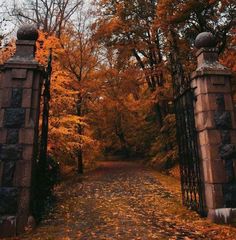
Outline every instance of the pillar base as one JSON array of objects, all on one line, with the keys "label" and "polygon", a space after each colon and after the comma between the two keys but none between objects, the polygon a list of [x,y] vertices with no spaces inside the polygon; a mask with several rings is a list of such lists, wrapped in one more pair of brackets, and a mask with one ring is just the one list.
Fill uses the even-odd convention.
[{"label": "pillar base", "polygon": [[14,216],[7,216],[1,217],[0,215],[0,238],[3,237],[12,237],[16,236],[16,217]]},{"label": "pillar base", "polygon": [[220,224],[236,224],[236,208],[219,208],[217,209],[210,209],[208,213],[208,220],[209,218],[212,222]]}]

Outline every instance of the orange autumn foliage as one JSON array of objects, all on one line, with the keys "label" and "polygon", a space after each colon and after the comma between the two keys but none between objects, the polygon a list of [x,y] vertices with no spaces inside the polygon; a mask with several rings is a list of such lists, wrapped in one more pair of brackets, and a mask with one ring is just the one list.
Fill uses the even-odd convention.
[{"label": "orange autumn foliage", "polygon": [[0,48],[0,65],[5,63],[8,59],[14,55],[16,46],[15,45],[15,40],[11,40],[8,44]]},{"label": "orange autumn foliage", "polygon": [[[37,60],[46,67],[49,53],[52,47],[53,59],[53,66],[51,90],[52,94],[50,115],[49,146],[50,153],[66,162],[75,163],[80,149],[88,159],[92,155],[97,157],[100,149],[103,148],[104,152],[117,153],[124,152],[128,155],[148,156],[152,165],[164,165],[170,159],[176,161],[177,155],[174,126],[175,120],[173,113],[173,83],[185,81],[196,66],[196,59],[194,55],[194,39],[200,31],[210,31],[215,34],[223,63],[235,71],[235,40],[233,28],[233,21],[235,17],[234,0],[190,0],[184,1],[156,0],[152,1],[146,0],[131,1],[127,0],[112,1],[106,0],[94,0],[94,16],[84,16],[80,11],[78,20],[68,19],[65,26],[61,26],[59,35],[57,31],[41,32],[37,47]],[[85,19],[92,19],[87,23]]]},{"label": "orange autumn foliage", "polygon": [[63,68],[61,64],[63,54],[65,54],[66,49],[61,44],[61,40],[54,36],[48,36],[40,31],[40,36],[37,43],[37,53],[36,57],[38,61],[46,67],[47,65],[47,61],[51,48],[53,58],[52,65],[51,88],[50,113],[49,114],[49,142],[48,140],[50,154],[63,163],[71,165],[76,165],[76,156],[78,148],[90,145],[96,145],[96,143],[89,135],[80,135],[77,131],[78,124],[88,127],[85,117],[77,116],[76,109],[76,99],[79,91],[81,91],[79,84],[76,79],[72,78],[70,72]]}]

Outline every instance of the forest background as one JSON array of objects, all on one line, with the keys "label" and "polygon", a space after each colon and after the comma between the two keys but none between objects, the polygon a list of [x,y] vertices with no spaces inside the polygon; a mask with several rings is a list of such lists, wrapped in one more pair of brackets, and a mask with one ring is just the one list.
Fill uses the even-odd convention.
[{"label": "forest background", "polygon": [[194,40],[199,33],[205,31],[212,32],[216,39],[220,57],[220,61],[235,73],[236,69],[236,0],[94,0],[90,3],[82,0],[23,0],[13,1],[11,6],[5,2],[0,3],[1,14],[0,19],[0,63],[2,64],[15,52],[15,44],[14,31],[21,25],[27,23],[36,25],[40,34],[37,43],[37,59],[46,69],[50,52],[52,52],[51,96],[49,126],[49,152],[51,157],[59,162],[62,170],[74,168],[81,172],[85,169],[89,169],[95,166],[97,161],[105,155],[113,155],[144,159],[147,164],[159,169],[168,169],[178,164],[178,154],[176,136],[174,106],[174,98],[176,91],[188,81],[191,73],[196,67]]}]

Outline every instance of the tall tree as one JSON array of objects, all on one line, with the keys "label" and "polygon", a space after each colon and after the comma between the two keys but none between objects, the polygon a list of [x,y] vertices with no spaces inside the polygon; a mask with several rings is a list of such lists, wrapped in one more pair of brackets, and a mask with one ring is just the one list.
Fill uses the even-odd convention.
[{"label": "tall tree", "polygon": [[165,37],[165,49],[171,54],[169,59],[171,68],[170,69],[174,83],[180,87],[187,78],[189,71],[190,72],[195,68],[195,64],[189,64],[189,62],[194,62],[195,57],[192,54],[193,50],[194,40],[199,33],[205,31],[209,31],[213,33],[217,40],[217,45],[219,49],[219,53],[223,53],[230,41],[230,37],[232,34],[232,30],[235,25],[236,13],[236,4],[234,0],[199,0],[176,1],[164,0],[159,0],[157,7],[157,16],[156,25],[159,26]]},{"label": "tall tree", "polygon": [[[157,17],[156,13],[157,1],[145,0],[137,0],[133,1],[123,0],[118,1],[97,1],[98,7],[98,19],[94,27],[96,30],[96,37],[108,46],[112,46],[117,50],[120,59],[127,59],[125,60],[135,59],[138,67],[142,70],[145,75],[146,82],[150,92],[155,92],[158,88],[162,88],[166,79],[162,69],[165,68],[165,60],[163,59],[162,34],[160,30],[154,24]],[[156,99],[155,108],[159,124],[162,125],[163,113],[161,106],[161,102]]]},{"label": "tall tree", "polygon": [[[78,25],[78,29],[71,28],[67,28],[64,35],[61,39],[61,44],[63,48],[63,51],[60,55],[60,60],[62,68],[67,72],[71,79],[77,82],[77,98],[76,103],[77,115],[80,117],[84,117],[86,110],[86,101],[91,98],[94,93],[93,89],[94,87],[92,81],[93,81],[92,76],[95,69],[98,63],[98,55],[99,49],[97,44],[92,39],[89,32],[89,29],[86,24],[86,19],[82,16]],[[83,172],[83,157],[82,144],[78,151],[78,172],[81,173]],[[84,126],[80,124],[78,126],[78,134],[83,136],[84,130]]]},{"label": "tall tree", "polygon": [[[36,24],[39,29],[43,32],[46,39],[51,37],[57,39],[58,48],[54,51],[54,59],[57,59],[55,67],[57,68],[56,77],[61,79],[66,86],[73,93],[77,94],[72,96],[76,104],[72,104],[76,112],[78,119],[82,119],[84,115],[84,104],[87,93],[85,90],[89,76],[96,64],[97,47],[90,37],[88,22],[89,18],[84,10],[84,1],[80,0],[41,0],[29,1],[25,0],[22,4],[16,2],[12,13],[18,20],[19,22],[26,21]],[[80,136],[77,141],[77,148],[78,170],[79,174],[83,172],[83,152],[82,150],[85,142],[91,141],[84,136],[84,130],[85,124],[79,121],[77,127],[77,132],[76,136]],[[62,87],[57,85],[57,92]],[[27,8],[31,10],[26,12],[23,10]],[[70,87],[67,85],[71,83]]]},{"label": "tall tree", "polygon": [[112,48],[107,50],[106,58],[99,67],[95,77],[97,79],[96,84],[98,97],[89,102],[89,111],[88,116],[94,129],[95,129],[96,138],[101,141],[106,153],[112,154],[122,154],[126,156],[142,156],[147,153],[150,145],[156,135],[158,127],[155,121],[152,121],[150,113],[153,103],[153,99],[150,99],[143,76],[143,72],[138,69],[135,62],[124,62],[120,65],[120,60],[116,53]]},{"label": "tall tree", "polygon": [[76,14],[79,9],[83,3],[83,0],[33,0],[35,1],[27,0],[21,1],[14,1],[14,6],[11,14],[16,17],[21,24],[26,22],[33,23],[41,30],[49,34],[50,35],[54,34],[59,38],[62,32],[62,31],[66,26],[67,24],[72,22],[74,17],[76,20]]},{"label": "tall tree", "polygon": [[0,6],[0,48],[5,47],[10,41],[10,37],[14,28],[14,23],[9,15],[7,8],[7,6],[6,1],[1,1]]}]

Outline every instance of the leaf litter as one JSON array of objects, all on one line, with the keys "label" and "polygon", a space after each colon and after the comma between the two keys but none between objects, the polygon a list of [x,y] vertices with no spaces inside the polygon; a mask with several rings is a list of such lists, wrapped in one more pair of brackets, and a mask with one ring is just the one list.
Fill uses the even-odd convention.
[{"label": "leaf litter", "polygon": [[222,239],[231,240],[236,239],[236,228],[229,226],[212,224],[206,219],[200,218],[195,212],[185,209],[181,203],[181,197],[178,179],[168,176],[162,174],[136,163],[121,161],[123,162],[102,162],[100,167],[92,172],[86,174],[82,177],[74,176],[70,179],[62,183],[55,188],[55,192],[57,199],[57,203],[54,209],[34,231],[14,239],[31,240],[49,240],[53,239],[62,240],[72,240],[76,239],[83,240],[141,240],[166,239],[173,240],[212,239]]}]

